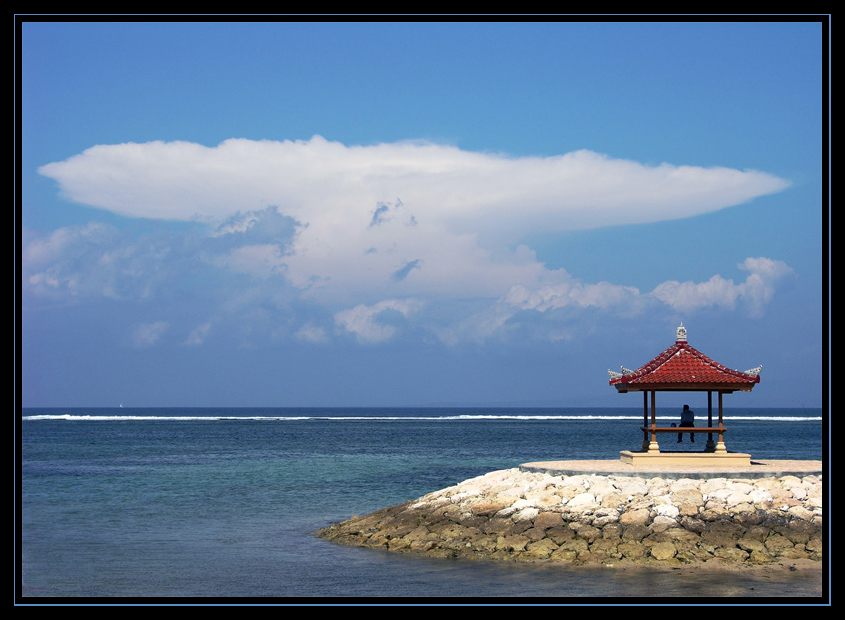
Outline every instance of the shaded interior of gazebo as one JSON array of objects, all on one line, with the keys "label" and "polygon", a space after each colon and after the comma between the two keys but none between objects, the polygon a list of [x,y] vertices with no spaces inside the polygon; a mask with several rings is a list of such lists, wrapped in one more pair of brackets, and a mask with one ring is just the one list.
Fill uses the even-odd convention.
[{"label": "shaded interior of gazebo", "polygon": [[[688,344],[685,329],[681,324],[677,331],[676,343],[636,370],[629,370],[622,366],[622,372],[609,371],[611,385],[620,393],[643,392],[643,423],[641,429],[643,433],[642,453],[660,454],[657,436],[662,433],[706,433],[708,438],[704,451],[716,455],[727,455],[723,436],[727,430],[724,423],[723,395],[739,391],[749,392],[760,380],[760,367],[743,372],[732,370],[716,362]],[[666,427],[657,425],[656,392],[706,392],[708,405],[707,425],[692,427]],[[713,397],[714,392],[718,399],[717,421],[714,426]]]}]

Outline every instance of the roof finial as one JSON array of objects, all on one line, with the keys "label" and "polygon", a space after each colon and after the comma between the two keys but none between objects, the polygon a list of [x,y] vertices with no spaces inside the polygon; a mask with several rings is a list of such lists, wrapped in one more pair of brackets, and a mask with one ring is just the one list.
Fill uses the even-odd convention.
[{"label": "roof finial", "polygon": [[681,321],[680,325],[677,329],[677,342],[687,342],[687,333]]}]

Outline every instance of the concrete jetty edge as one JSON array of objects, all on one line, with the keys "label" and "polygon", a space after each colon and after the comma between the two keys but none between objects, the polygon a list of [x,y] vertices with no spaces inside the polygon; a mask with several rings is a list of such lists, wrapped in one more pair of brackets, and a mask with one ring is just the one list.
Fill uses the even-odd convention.
[{"label": "concrete jetty edge", "polygon": [[659,477],[667,479],[681,479],[738,478],[751,479],[790,476],[800,477],[823,474],[823,465],[821,461],[811,460],[788,460],[752,459],[750,466],[740,467],[656,465],[638,466],[629,465],[619,460],[566,460],[523,463],[519,467],[520,471],[568,476],[579,475],[626,476],[644,478]]}]

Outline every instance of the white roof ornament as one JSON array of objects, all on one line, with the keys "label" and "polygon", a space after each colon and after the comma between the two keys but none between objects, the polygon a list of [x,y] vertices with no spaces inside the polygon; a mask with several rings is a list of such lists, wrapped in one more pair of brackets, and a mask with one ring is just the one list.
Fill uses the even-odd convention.
[{"label": "white roof ornament", "polygon": [[746,370],[744,374],[752,376],[758,376],[760,373],[762,369],[762,365],[761,365],[753,369],[747,370]]},{"label": "white roof ornament", "polygon": [[687,340],[687,332],[682,323],[681,323],[676,332],[677,336],[676,340],[686,342]]},{"label": "white roof ornament", "polygon": [[621,365],[621,373],[613,371],[608,369],[609,376],[613,379],[622,377],[628,375],[633,374],[635,371],[627,368]]}]

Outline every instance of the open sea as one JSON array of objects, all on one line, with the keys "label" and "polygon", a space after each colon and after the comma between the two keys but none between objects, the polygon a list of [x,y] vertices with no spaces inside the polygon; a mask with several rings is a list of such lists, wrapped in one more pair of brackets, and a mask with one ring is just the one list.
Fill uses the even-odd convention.
[{"label": "open sea", "polygon": [[[821,584],[799,572],[776,577],[707,573],[682,578],[670,571],[596,569],[435,559],[341,546],[314,537],[317,528],[403,502],[479,475],[533,461],[619,458],[619,450],[640,448],[641,409],[472,408],[331,409],[77,408],[69,409],[23,409],[20,422],[20,493],[17,507],[20,604],[94,603],[173,604],[459,604],[610,604],[614,597],[660,596],[649,603],[679,603],[670,597],[722,597],[724,603],[783,596],[785,605],[820,595]],[[821,409],[740,409],[726,408],[727,448],[760,459],[823,460],[824,427]]]}]

